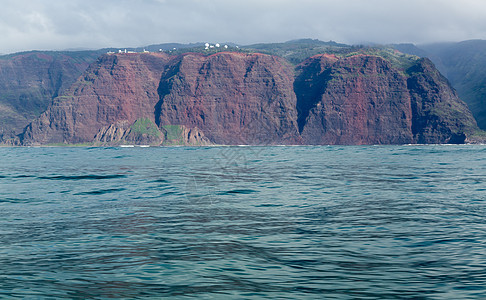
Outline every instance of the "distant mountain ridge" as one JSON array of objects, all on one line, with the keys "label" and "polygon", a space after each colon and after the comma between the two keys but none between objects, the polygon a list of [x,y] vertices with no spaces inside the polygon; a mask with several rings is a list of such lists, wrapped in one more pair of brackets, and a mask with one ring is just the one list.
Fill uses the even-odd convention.
[{"label": "distant mountain ridge", "polygon": [[430,58],[441,72],[446,76],[458,93],[462,100],[466,102],[471,110],[477,121],[480,128],[486,131],[486,40],[471,40],[455,43],[440,43],[424,45],[400,44],[392,46],[400,51],[411,54]]},{"label": "distant mountain ridge", "polygon": [[53,98],[63,93],[86,69],[92,63],[101,55],[101,51],[62,52],[50,51],[33,51],[0,56],[0,136],[13,136],[21,133],[25,126],[47,109]]}]

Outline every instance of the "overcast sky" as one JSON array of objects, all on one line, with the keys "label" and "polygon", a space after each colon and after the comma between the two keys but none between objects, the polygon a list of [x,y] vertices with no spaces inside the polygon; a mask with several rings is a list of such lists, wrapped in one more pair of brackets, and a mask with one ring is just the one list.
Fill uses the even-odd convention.
[{"label": "overcast sky", "polygon": [[486,39],[486,0],[480,0],[128,0],[0,0],[0,54],[28,50],[37,50],[81,48],[130,47],[172,42],[186,43],[191,42],[232,42],[243,44],[262,42],[279,42],[300,38],[315,38],[326,41],[331,40],[351,44],[367,42],[382,43],[410,42],[420,43],[474,39]]}]

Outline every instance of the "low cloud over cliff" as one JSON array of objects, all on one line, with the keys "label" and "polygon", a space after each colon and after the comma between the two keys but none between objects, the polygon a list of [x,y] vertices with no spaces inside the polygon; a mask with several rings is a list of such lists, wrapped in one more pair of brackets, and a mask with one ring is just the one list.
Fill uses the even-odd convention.
[{"label": "low cloud over cliff", "polygon": [[113,0],[97,1],[93,0],[47,1],[17,0],[2,4],[0,15],[0,34],[2,38],[0,53],[37,49],[60,49],[82,47],[98,48],[112,46],[139,46],[154,43],[172,42],[231,41],[243,44],[278,41],[307,37],[351,43],[374,42],[378,43],[454,41],[486,37],[486,2],[479,0],[454,1],[450,0],[370,0],[366,1],[354,0],[304,0],[300,1],[278,0],[253,0],[241,1],[211,0],[207,1],[191,0],[153,0],[137,1]]}]

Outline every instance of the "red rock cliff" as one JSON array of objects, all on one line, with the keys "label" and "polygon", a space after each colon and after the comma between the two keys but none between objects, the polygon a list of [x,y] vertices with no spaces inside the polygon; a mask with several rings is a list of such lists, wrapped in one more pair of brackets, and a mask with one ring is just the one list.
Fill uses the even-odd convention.
[{"label": "red rock cliff", "polygon": [[295,89],[298,97],[299,123],[302,136],[306,144],[403,144],[412,142],[410,95],[407,88],[407,78],[381,57],[361,55],[340,59],[322,55],[310,58],[300,66],[301,75],[296,78]]},{"label": "red rock cliff", "polygon": [[92,142],[99,131],[114,124],[122,122],[134,123],[137,119],[148,118],[154,122],[154,107],[160,99],[157,90],[162,72],[169,59],[166,54],[145,54],[104,55],[97,62],[90,66],[84,75],[63,96],[57,97],[49,109],[27,127],[24,136],[24,144],[75,143]]},{"label": "red rock cliff", "polygon": [[97,59],[98,54],[89,52],[25,52],[0,57],[0,141],[2,134],[18,134],[34,119],[47,109],[53,98],[61,94],[73,84],[76,80],[87,68],[93,62]]},{"label": "red rock cliff", "polygon": [[364,54],[339,58],[332,55],[318,55],[310,58],[295,68],[282,58],[268,55],[222,52],[213,55],[189,54],[173,57],[162,54],[129,54],[105,55],[90,67],[66,93],[56,98],[48,110],[26,128],[23,137],[23,144],[76,143],[115,144],[124,142],[174,145],[207,144],[391,144],[426,143],[461,143],[477,127],[472,115],[447,82],[428,61],[418,60],[407,70],[399,69],[382,57]]},{"label": "red rock cliff", "polygon": [[199,128],[212,141],[217,144],[301,144],[297,126],[296,98],[292,88],[294,78],[293,67],[281,58],[259,54],[219,53],[211,56],[205,56],[198,54],[188,54],[173,62],[163,75],[159,90],[161,98],[156,110],[157,122],[160,126],[174,124]]}]

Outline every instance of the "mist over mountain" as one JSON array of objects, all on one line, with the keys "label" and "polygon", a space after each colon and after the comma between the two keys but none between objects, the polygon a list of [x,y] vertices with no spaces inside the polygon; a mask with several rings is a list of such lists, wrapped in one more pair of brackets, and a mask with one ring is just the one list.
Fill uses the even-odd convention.
[{"label": "mist over mountain", "polygon": [[231,41],[244,45],[263,43],[272,43],[306,37],[337,41],[349,44],[359,44],[367,42],[378,44],[405,42],[419,44],[444,41],[460,41],[486,37],[486,3],[481,0],[425,0],[370,0],[366,1],[346,0],[303,0],[298,2],[287,0],[272,1],[250,0],[243,1],[211,0],[204,1],[196,0],[171,1],[165,0],[135,1],[113,0],[72,0],[68,1],[56,0],[44,1],[18,0],[4,2],[0,11],[0,34],[2,38],[0,52],[7,53],[32,50],[53,50],[84,48],[95,49],[107,47],[134,47],[155,44],[160,41],[184,44],[196,42],[217,42],[222,43]]},{"label": "mist over mountain", "polygon": [[445,77],[446,76],[452,85],[457,91],[462,100],[466,102],[471,110],[477,121],[481,129],[486,130],[486,40],[471,40],[455,43],[438,43],[421,45],[401,44],[392,46],[402,52],[430,58]]}]

